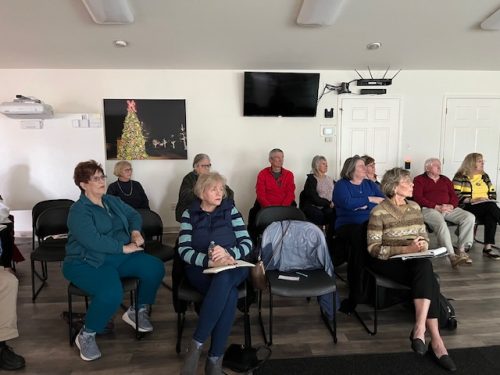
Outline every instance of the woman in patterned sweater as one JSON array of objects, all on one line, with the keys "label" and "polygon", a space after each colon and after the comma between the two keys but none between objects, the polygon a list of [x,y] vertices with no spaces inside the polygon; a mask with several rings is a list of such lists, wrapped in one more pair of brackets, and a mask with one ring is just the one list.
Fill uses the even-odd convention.
[{"label": "woman in patterned sweater", "polygon": [[483,254],[494,260],[500,260],[500,256],[492,251],[492,245],[495,244],[495,236],[497,223],[500,223],[500,209],[496,203],[496,193],[489,177],[484,171],[484,162],[482,154],[478,153],[470,153],[465,158],[461,166],[453,178],[454,189],[459,198],[459,203],[460,207],[474,214],[484,225],[484,243]]},{"label": "woman in patterned sweater", "polygon": [[405,261],[389,259],[393,255],[425,251],[428,247],[428,238],[420,208],[417,203],[406,200],[413,194],[413,184],[409,172],[400,168],[393,168],[385,173],[381,183],[381,190],[388,198],[373,209],[371,213],[368,225],[368,251],[371,256],[368,262],[368,266],[377,273],[410,287],[414,302],[416,319],[413,329],[410,334],[411,348],[420,355],[424,355],[426,351],[425,340],[426,329],[432,337],[427,350],[438,364],[447,370],[455,371],[456,367],[453,361],[449,356],[439,331],[438,325],[440,288],[434,275],[432,264],[429,259],[414,259]]}]

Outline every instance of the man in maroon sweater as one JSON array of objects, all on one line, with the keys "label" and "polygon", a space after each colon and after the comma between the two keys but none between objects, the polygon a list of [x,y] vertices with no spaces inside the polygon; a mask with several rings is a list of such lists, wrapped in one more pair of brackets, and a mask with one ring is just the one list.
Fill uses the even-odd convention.
[{"label": "man in maroon sweater", "polygon": [[[439,159],[431,158],[425,161],[425,173],[414,178],[413,198],[422,208],[422,212],[425,222],[436,234],[439,246],[443,246],[447,248],[452,267],[455,268],[459,265],[465,263],[470,264],[473,262],[466,253],[473,243],[473,232],[475,220],[475,216],[469,212],[457,207],[458,203],[458,198],[454,190],[452,182],[445,176],[441,175],[441,163]],[[450,233],[446,222],[454,223],[458,225],[458,239],[455,253]]]},{"label": "man in maroon sweater", "polygon": [[260,171],[257,177],[256,190],[257,200],[261,207],[262,208],[269,206],[291,206],[295,199],[295,191],[294,176],[292,172],[283,168],[284,154],[282,150],[278,149],[274,149],[270,151],[269,156],[270,167],[267,167]]}]

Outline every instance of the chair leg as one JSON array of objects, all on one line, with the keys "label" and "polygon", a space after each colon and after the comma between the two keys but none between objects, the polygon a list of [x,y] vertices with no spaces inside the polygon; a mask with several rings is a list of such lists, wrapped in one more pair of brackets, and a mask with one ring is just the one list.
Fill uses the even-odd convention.
[{"label": "chair leg", "polygon": [[142,338],[142,334],[139,331],[139,281],[137,281],[135,292],[132,292],[135,298],[134,302],[135,310],[135,326],[136,324],[135,331],[136,339],[139,340]]},{"label": "chair leg", "polygon": [[176,353],[180,355],[181,349],[181,343],[183,331],[185,320],[185,312],[181,313],[177,313],[177,334],[176,349]]},{"label": "chair leg", "polygon": [[374,306],[374,317],[373,330],[369,329],[368,327],[359,314],[355,309],[353,313],[358,320],[366,331],[367,331],[367,333],[373,336],[376,335],[378,326],[377,318],[378,306],[378,287],[376,284],[375,289],[375,299],[373,304]]},{"label": "chair leg", "polygon": [[69,334],[69,345],[72,346],[73,346],[73,323],[72,304],[72,296],[70,292],[68,290],[68,314]]},{"label": "chair leg", "polygon": [[245,295],[244,302],[244,330],[245,346],[246,348],[250,348],[252,347],[251,338],[250,324],[249,309],[247,298]]},{"label": "chair leg", "polygon": [[272,342],[273,326],[273,298],[272,293],[270,287],[269,288],[269,341],[267,344],[268,346],[272,346]]},{"label": "chair leg", "polygon": [[265,344],[267,344],[267,339],[263,321],[262,314],[262,290],[259,290],[258,295],[258,315],[259,323],[261,330],[261,331],[263,338]]},{"label": "chair leg", "polygon": [[[484,241],[479,240],[476,235],[478,227],[478,224],[476,224],[474,225],[473,236],[474,242],[476,242],[484,245]],[[499,247],[495,245],[491,245],[491,247],[495,249],[500,250],[500,247]]]},{"label": "chair leg", "polygon": [[[44,274],[43,262],[42,265],[42,275],[39,274],[36,270],[35,265],[35,261],[31,259],[31,263],[32,291],[32,302],[35,302],[36,299],[41,290],[42,290],[46,283],[47,278]],[[35,275],[41,282],[41,284],[38,289],[36,289],[35,282]]]},{"label": "chair leg", "polygon": [[324,312],[322,308],[320,308],[320,310],[321,316],[323,321],[333,338],[333,340],[335,344],[337,343],[336,322],[336,292],[334,292],[333,295],[333,300],[332,304],[333,310],[332,322],[330,324],[329,318]]}]

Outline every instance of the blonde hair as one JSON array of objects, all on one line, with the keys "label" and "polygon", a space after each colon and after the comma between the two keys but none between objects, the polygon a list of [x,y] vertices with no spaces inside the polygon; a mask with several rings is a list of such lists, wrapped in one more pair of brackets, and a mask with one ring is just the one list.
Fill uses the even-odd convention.
[{"label": "blonde hair", "polygon": [[381,184],[381,190],[383,194],[389,198],[392,198],[395,194],[395,190],[403,178],[410,176],[410,171],[400,168],[392,168],[385,173],[382,179]]},{"label": "blonde hair", "polygon": [[201,174],[198,178],[196,183],[194,187],[194,193],[198,198],[202,199],[202,193],[207,189],[214,186],[220,182],[223,186],[223,198],[227,197],[226,186],[226,179],[222,175],[217,172],[210,172],[205,174]]},{"label": "blonde hair", "polygon": [[116,163],[114,167],[113,174],[118,177],[120,177],[124,169],[125,169],[128,167],[132,168],[132,166],[130,162],[126,161],[120,161]]},{"label": "blonde hair", "polygon": [[324,156],[320,155],[317,155],[313,157],[311,165],[311,172],[316,176],[320,176],[319,170],[319,166],[320,162],[324,161],[327,162],[326,158]]},{"label": "blonde hair", "polygon": [[479,159],[483,159],[483,155],[479,153],[471,153],[467,155],[466,155],[460,167],[455,175],[456,176],[465,176],[472,177],[472,173],[475,169],[476,165],[476,163]]}]

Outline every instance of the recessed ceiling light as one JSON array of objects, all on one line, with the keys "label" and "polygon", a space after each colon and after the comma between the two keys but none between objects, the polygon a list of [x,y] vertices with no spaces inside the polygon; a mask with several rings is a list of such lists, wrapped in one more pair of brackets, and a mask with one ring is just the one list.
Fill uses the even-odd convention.
[{"label": "recessed ceiling light", "polygon": [[127,41],[123,40],[116,40],[113,42],[116,47],[127,47],[129,43]]},{"label": "recessed ceiling light", "polygon": [[370,43],[365,47],[369,50],[376,50],[380,48],[381,48],[382,44],[379,42],[372,42],[374,43]]}]

